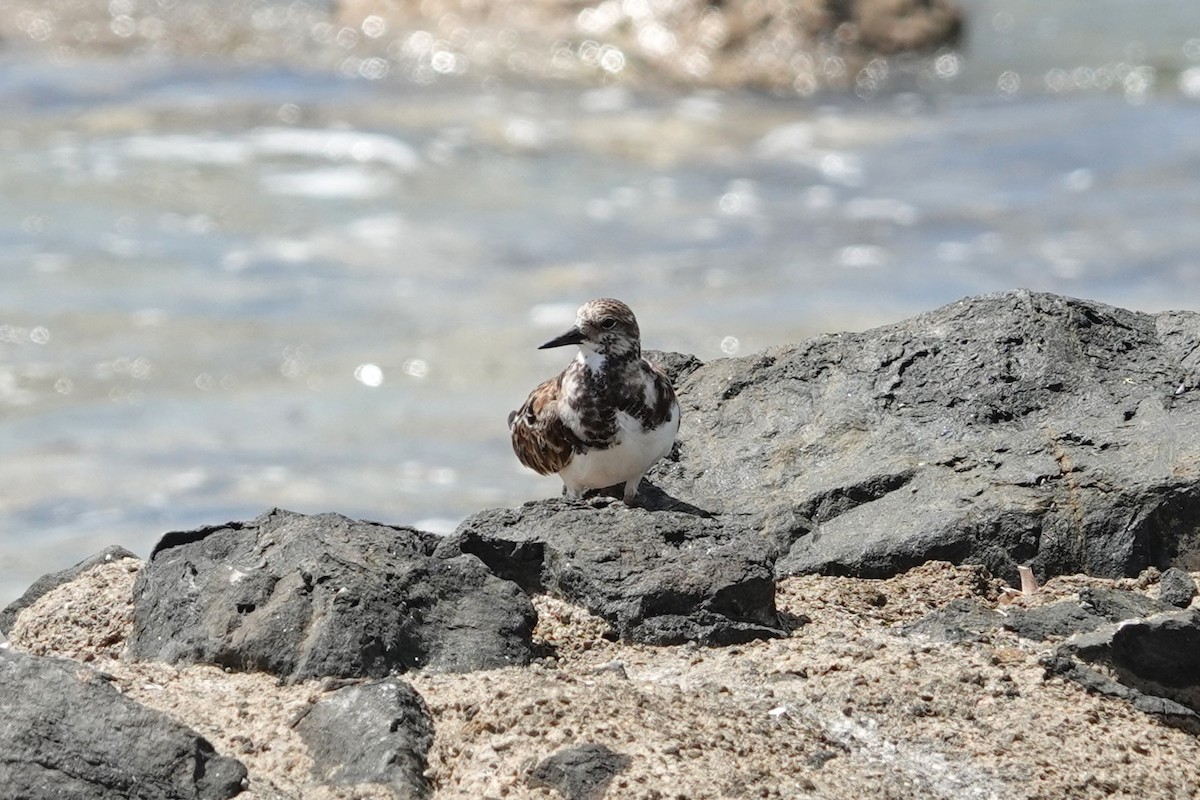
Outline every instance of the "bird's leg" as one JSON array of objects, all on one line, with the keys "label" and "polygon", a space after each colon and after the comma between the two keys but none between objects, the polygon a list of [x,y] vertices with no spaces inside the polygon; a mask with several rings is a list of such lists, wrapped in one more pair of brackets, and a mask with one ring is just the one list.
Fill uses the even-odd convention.
[{"label": "bird's leg", "polygon": [[623,500],[626,505],[634,505],[634,501],[643,475],[639,475],[625,483],[623,495]]}]

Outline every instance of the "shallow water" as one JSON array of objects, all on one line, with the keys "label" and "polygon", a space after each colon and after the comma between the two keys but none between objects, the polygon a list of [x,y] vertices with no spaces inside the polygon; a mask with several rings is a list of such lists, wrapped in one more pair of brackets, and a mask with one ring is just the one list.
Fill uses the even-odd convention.
[{"label": "shallow water", "polygon": [[1146,310],[1200,307],[1200,25],[1188,0],[1130,17],[1130,3],[1060,3],[1052,18],[1035,2],[977,2],[964,51],[928,60],[911,79],[848,94],[773,98],[759,93],[573,88],[476,77],[420,84],[400,78],[354,79],[300,61],[70,54],[13,44],[0,55],[0,272],[0,604],[14,598],[33,578],[118,542],[144,555],[163,531],[252,517],[275,504],[303,512],[330,511],[445,531],[474,510],[558,493],[557,481],[523,471],[510,453],[503,419],[535,383],[561,367],[570,354],[533,348],[568,325],[580,301],[599,295],[621,296],[638,311],[647,345],[711,358],[746,353],[820,332],[880,325],[979,292],[1025,286]]}]

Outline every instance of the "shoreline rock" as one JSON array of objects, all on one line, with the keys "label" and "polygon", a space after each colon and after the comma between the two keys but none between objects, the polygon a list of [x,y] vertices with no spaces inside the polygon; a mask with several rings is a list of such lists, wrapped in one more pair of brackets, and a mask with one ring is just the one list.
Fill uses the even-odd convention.
[{"label": "shoreline rock", "polygon": [[[658,356],[678,382],[687,421],[675,451],[653,470],[639,509],[597,497],[583,503],[552,499],[476,513],[448,537],[329,514],[306,516],[275,509],[254,520],[166,534],[145,563],[113,549],[42,581],[0,616],[12,644],[0,656],[0,681],[55,687],[41,697],[17,687],[0,694],[1,771],[34,800],[87,786],[120,786],[122,748],[140,746],[87,722],[109,714],[174,731],[154,738],[167,752],[147,755],[154,796],[277,798],[631,797],[816,796],[837,800],[910,796],[1103,797],[1176,798],[1200,791],[1200,613],[1196,598],[1200,508],[1200,316],[1179,311],[1150,316],[1070,298],[1014,292],[968,299],[895,325],[703,364],[679,354]],[[108,778],[79,777],[43,753],[70,734],[80,738],[69,747]],[[66,730],[44,728],[46,694],[68,698]],[[1029,594],[1003,588],[1030,562],[1043,585]],[[29,771],[41,762],[64,778],[39,795]]]},{"label": "shoreline rock", "polygon": [[600,0],[584,2],[502,0],[487,4],[450,0],[413,4],[384,0],[339,0],[333,16],[350,30],[377,27],[390,31],[417,32],[406,38],[404,48],[375,47],[377,52],[404,52],[410,60],[400,66],[415,79],[430,79],[437,73],[482,69],[491,74],[648,87],[670,85],[725,89],[744,88],[804,94],[827,88],[851,88],[869,83],[873,90],[886,81],[889,69],[881,65],[884,58],[905,54],[927,54],[958,45],[964,29],[964,12],[951,0],[812,0],[772,3],[738,0],[716,3],[699,0],[657,3],[625,4]]},{"label": "shoreline rock", "polygon": [[17,798],[54,797],[123,798],[134,800],[159,800],[163,798],[224,800],[238,794],[247,769],[234,758],[218,755],[209,741],[165,715],[122,696],[99,674],[64,659],[31,655],[9,648],[0,651],[0,782],[6,796]]},{"label": "shoreline rock", "polygon": [[[1036,593],[1004,602],[1000,584],[980,569],[933,562],[892,579],[796,576],[779,581],[777,600],[789,636],[723,647],[653,646],[609,640],[607,624],[577,607],[543,595],[534,599],[540,617],[534,639],[541,656],[528,666],[467,673],[412,672],[404,676],[428,710],[434,733],[424,772],[435,798],[554,798],[536,777],[538,765],[574,747],[598,744],[615,755],[619,769],[597,773],[609,797],[650,798],[669,790],[696,798],[815,795],[832,800],[884,800],[900,785],[913,797],[956,798],[992,793],[1012,798],[1111,797],[1116,786],[1128,796],[1166,799],[1191,795],[1200,785],[1200,741],[1195,730],[1171,721],[1168,704],[1147,695],[1122,694],[1122,684],[1082,681],[1064,665],[1096,669],[1089,661],[1047,662],[1047,645],[999,627],[951,644],[904,627],[955,601],[975,602],[993,616],[996,609],[1037,610],[1101,589],[1153,597],[1157,578],[1111,580],[1078,576],[1052,579]],[[314,679],[287,685],[260,673],[228,673],[208,665],[178,666],[116,658],[111,651],[95,649],[90,666],[130,699],[169,714],[205,736],[222,756],[235,756],[250,770],[242,795],[247,800],[301,796],[317,800],[409,797],[385,776],[349,786],[330,785],[297,730],[313,709],[349,688],[374,684]],[[135,574],[121,564],[103,564],[48,594],[19,616],[12,647],[34,652],[82,635],[65,608],[90,597],[111,608],[113,627],[129,634]],[[539,774],[556,781],[553,760]]]},{"label": "shoreline rock", "polygon": [[743,513],[775,540],[783,553],[775,568],[777,577],[812,572],[886,578],[932,558],[986,565],[992,573],[1017,586],[1017,564],[1030,564],[1039,579],[1077,572],[1121,578],[1151,566],[1197,568],[1200,550],[1195,523],[1200,511],[1200,317],[1190,312],[1138,313],[1088,301],[1022,290],[972,297],[902,322],[864,332],[834,334],[740,358],[717,360],[691,372],[678,390],[685,421],[676,453],[653,467],[647,478],[672,499],[714,513]]},{"label": "shoreline rock", "polygon": [[498,0],[488,3],[460,0],[428,0],[418,3],[395,0],[340,0],[330,3],[236,7],[198,5],[168,6],[146,0],[129,0],[117,15],[107,4],[82,0],[54,5],[18,0],[0,20],[0,36],[30,47],[52,47],[62,55],[217,57],[248,63],[287,64],[376,80],[393,76],[418,85],[465,76],[475,81],[553,81],[584,85],[619,85],[649,89],[672,87],[763,90],[805,96],[827,89],[873,93],[919,71],[910,65],[915,57],[958,45],[965,25],[963,11],[954,0],[805,0],[794,2],[678,0],[668,3],[622,3],[609,0]]},{"label": "shoreline rock", "polygon": [[782,635],[774,603],[771,544],[737,520],[720,520],[674,511],[648,511],[613,503],[599,508],[560,500],[530,502],[518,509],[483,511],[467,519],[438,549],[439,554],[467,553],[478,557],[495,573],[518,583],[528,593],[550,594],[580,605],[609,622],[618,638],[652,644],[729,644]]},{"label": "shoreline rock", "polygon": [[153,550],[135,589],[134,629],[129,642],[130,657],[172,663],[207,663],[232,669],[265,671],[290,681],[314,677],[381,677],[418,668],[464,672],[529,662],[529,636],[536,616],[526,596],[513,584],[494,575],[475,559],[458,554],[432,555],[440,537],[413,529],[352,520],[336,514],[302,515],[274,508],[253,521],[166,534]]}]

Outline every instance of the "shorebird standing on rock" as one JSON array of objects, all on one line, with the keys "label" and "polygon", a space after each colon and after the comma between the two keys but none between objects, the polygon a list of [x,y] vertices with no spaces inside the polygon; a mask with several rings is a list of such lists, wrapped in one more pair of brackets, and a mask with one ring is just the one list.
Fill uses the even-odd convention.
[{"label": "shorebird standing on rock", "polygon": [[532,391],[523,405],[508,417],[514,451],[522,464],[545,476],[556,473],[563,479],[568,497],[578,500],[587,490],[602,489],[624,482],[623,502],[631,505],[645,470],[671,450],[680,425],[680,408],[667,375],[642,358],[638,323],[630,308],[618,300],[603,298],[585,303],[578,311],[575,327],[542,345],[539,349],[578,344],[579,354],[559,375],[544,382]]}]

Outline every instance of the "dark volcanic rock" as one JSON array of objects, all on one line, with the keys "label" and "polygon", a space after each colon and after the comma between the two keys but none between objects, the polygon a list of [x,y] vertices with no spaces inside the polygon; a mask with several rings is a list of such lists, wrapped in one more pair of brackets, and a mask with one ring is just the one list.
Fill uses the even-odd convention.
[{"label": "dark volcanic rock", "polygon": [[1150,315],[1057,296],[1019,291],[971,298],[891,326],[859,333],[828,335],[743,358],[716,360],[694,370],[678,390],[685,422],[676,453],[655,465],[647,479],[677,502],[714,512],[745,513],[780,546],[777,576],[812,572],[883,578],[933,558],[981,564],[1015,585],[1017,563],[1031,563],[1038,576],[1077,572],[1108,576],[1134,575],[1145,567],[1186,563],[1200,539],[1200,316],[1183,311]]},{"label": "dark volcanic rock", "polygon": [[519,509],[490,509],[468,518],[438,552],[464,552],[476,555],[500,575],[522,584],[528,591],[552,593],[583,606],[607,620],[622,638],[653,644],[674,644],[690,641],[719,645],[781,634],[774,602],[771,543],[733,517],[721,521],[676,511],[652,512],[615,503],[599,507],[557,499],[526,504]]},{"label": "dark volcanic rock", "polygon": [[1079,592],[1079,605],[1110,622],[1116,622],[1150,616],[1173,609],[1170,605],[1159,600],[1134,592],[1108,588],[1086,588]]},{"label": "dark volcanic rock", "polygon": [[1163,572],[1159,585],[1159,597],[1161,601],[1177,607],[1184,608],[1188,606],[1197,593],[1197,587],[1195,581],[1188,573],[1181,569],[1173,567]]},{"label": "dark volcanic rock", "polygon": [[926,637],[938,642],[953,642],[974,640],[1001,627],[1003,619],[1001,615],[986,607],[976,599],[960,598],[951,601],[945,606],[928,613],[919,619],[902,627],[902,632],[906,635],[916,635]]},{"label": "dark volcanic rock", "polygon": [[601,800],[611,779],[629,766],[630,759],[600,744],[585,743],[558,751],[537,764],[529,776],[530,786],[554,788],[567,800]]},{"label": "dark volcanic rock", "polygon": [[958,641],[976,638],[1002,628],[1009,630],[1026,639],[1041,641],[1094,631],[1109,624],[1156,614],[1168,608],[1164,603],[1133,592],[1114,589],[1099,589],[1089,588],[1082,591],[1078,600],[1068,600],[1032,608],[1011,607],[1001,615],[974,599],[957,599],[903,627],[905,634],[919,634],[941,641]]},{"label": "dark volcanic rock", "polygon": [[1004,627],[1025,638],[1041,641],[1054,637],[1063,637],[1095,630],[1107,624],[1153,615],[1169,608],[1166,604],[1137,593],[1115,589],[1088,588],[1081,591],[1078,601],[1065,601],[1031,609],[1016,608],[1009,611],[1004,621]]},{"label": "dark volcanic rock", "polygon": [[127,558],[138,558],[135,554],[120,546],[112,545],[71,567],[41,577],[25,591],[21,597],[0,611],[0,633],[9,634],[18,614],[54,588],[73,580],[86,571],[97,565]]},{"label": "dark volcanic rock", "polygon": [[119,800],[156,800],[191,798],[221,800],[238,794],[247,771],[239,761],[217,755],[208,741],[165,715],[127,699],[94,672],[75,663],[0,649],[0,792],[4,797],[37,800],[44,798],[88,798]]},{"label": "dark volcanic rock", "polygon": [[1200,733],[1200,715],[1186,706],[1169,699],[1146,693],[1118,681],[1101,671],[1074,658],[1061,649],[1041,659],[1049,675],[1056,675],[1074,681],[1088,691],[1122,699],[1144,713],[1153,714],[1163,717],[1164,721],[1186,727]]},{"label": "dark volcanic rock", "polygon": [[389,786],[398,798],[427,798],[433,791],[425,774],[428,752],[433,742],[433,725],[427,709],[419,694],[408,683],[392,678],[367,684],[346,686],[322,697],[295,726],[302,737],[314,762],[313,778],[320,783],[338,785],[377,784]]},{"label": "dark volcanic rock", "polygon": [[1013,609],[1009,611],[1002,625],[1023,638],[1039,641],[1044,641],[1051,638],[1062,638],[1077,633],[1092,631],[1107,623],[1106,619],[1073,601],[1066,601],[1031,609]]},{"label": "dark volcanic rock", "polygon": [[1118,627],[1113,634],[1111,648],[1113,663],[1118,667],[1140,678],[1174,688],[1200,688],[1200,611],[1173,613],[1127,623]]},{"label": "dark volcanic rock", "polygon": [[392,671],[416,668],[457,671],[523,664],[529,660],[535,614],[529,601],[516,585],[496,577],[475,557],[452,554],[435,558],[431,554],[439,538],[416,530],[355,521],[333,514],[307,516],[275,509],[253,521],[165,535],[156,547],[135,585],[135,622],[128,649],[135,658],[180,662],[211,663],[241,670],[262,670],[293,680],[317,676],[382,677]]},{"label": "dark volcanic rock", "polygon": [[1053,671],[1078,681],[1092,690],[1125,697],[1142,710],[1184,720],[1200,732],[1200,610],[1168,612],[1144,619],[1127,621],[1072,638],[1058,648],[1051,662]]},{"label": "dark volcanic rock", "polygon": [[703,366],[703,362],[693,355],[674,352],[643,349],[643,356],[666,374],[674,386],[678,386],[694,372]]}]

